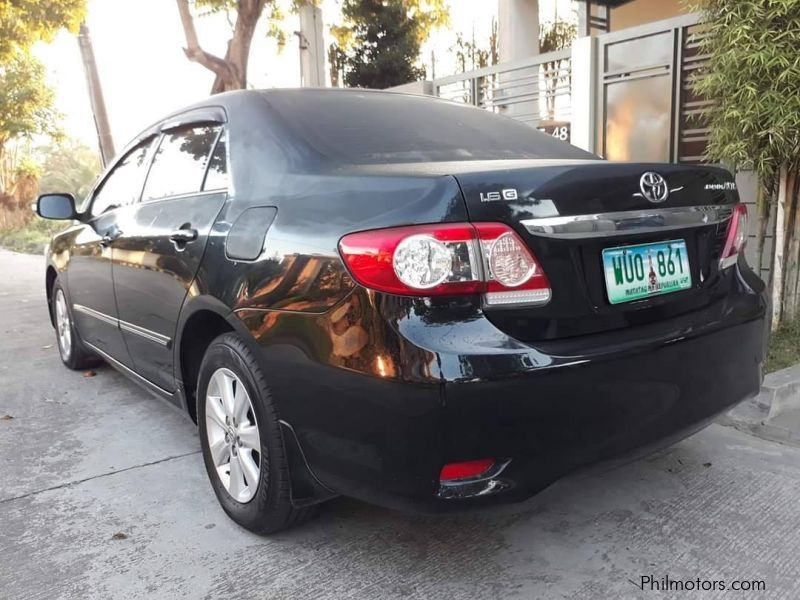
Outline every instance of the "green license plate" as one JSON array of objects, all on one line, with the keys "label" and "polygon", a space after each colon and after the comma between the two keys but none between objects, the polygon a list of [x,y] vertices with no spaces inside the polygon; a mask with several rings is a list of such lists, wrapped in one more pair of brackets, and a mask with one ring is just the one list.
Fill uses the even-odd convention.
[{"label": "green license plate", "polygon": [[603,249],[602,254],[608,298],[611,304],[617,304],[691,288],[692,283],[685,240],[674,240],[664,242]]}]

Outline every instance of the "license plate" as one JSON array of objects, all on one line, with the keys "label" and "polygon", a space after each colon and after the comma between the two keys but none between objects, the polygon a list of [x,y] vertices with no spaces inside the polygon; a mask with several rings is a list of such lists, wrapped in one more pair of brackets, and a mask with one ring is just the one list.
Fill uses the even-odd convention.
[{"label": "license plate", "polygon": [[690,288],[692,283],[685,240],[673,240],[664,242],[603,249],[602,254],[608,298],[611,305],[674,292]]}]

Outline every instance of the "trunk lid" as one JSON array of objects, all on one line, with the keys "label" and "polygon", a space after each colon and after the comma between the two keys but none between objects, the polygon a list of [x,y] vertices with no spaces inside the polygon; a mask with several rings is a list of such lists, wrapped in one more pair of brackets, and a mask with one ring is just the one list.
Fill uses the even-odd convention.
[{"label": "trunk lid", "polygon": [[[519,339],[533,341],[584,335],[666,319],[703,308],[725,293],[725,283],[717,266],[733,204],[739,201],[732,176],[726,171],[715,167],[667,164],[615,163],[594,160],[580,161],[532,161],[491,161],[461,164],[450,171],[461,187],[470,220],[502,222],[513,228],[533,251],[550,281],[553,296],[547,305],[535,307],[486,307],[486,315],[501,329]],[[609,302],[603,262],[603,250],[675,240],[684,240],[692,282],[687,289],[616,304]]]}]

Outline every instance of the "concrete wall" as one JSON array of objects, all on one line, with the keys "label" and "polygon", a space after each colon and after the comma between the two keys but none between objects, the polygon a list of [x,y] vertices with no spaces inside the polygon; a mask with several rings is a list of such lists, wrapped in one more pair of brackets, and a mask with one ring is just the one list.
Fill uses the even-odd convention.
[{"label": "concrete wall", "polygon": [[501,62],[508,62],[529,57],[539,53],[539,42],[538,38],[539,26],[539,0],[498,0],[498,46],[499,58]]},{"label": "concrete wall", "polygon": [[767,282],[769,278],[770,264],[772,253],[774,232],[774,215],[770,217],[765,241],[764,262],[760,266],[756,264],[756,237],[758,225],[756,215],[756,205],[758,185],[757,176],[751,171],[741,171],[736,174],[736,181],[740,200],[747,205],[749,218],[748,223],[748,239],[745,253],[748,264]]},{"label": "concrete wall", "polygon": [[420,95],[433,95],[434,93],[432,81],[424,80],[426,81],[417,81],[388,88],[386,91],[397,92]]},{"label": "concrete wall", "polygon": [[633,0],[633,1],[611,10],[610,23],[611,32],[659,20],[670,18],[684,14],[688,14],[692,12],[687,6],[685,0]]}]

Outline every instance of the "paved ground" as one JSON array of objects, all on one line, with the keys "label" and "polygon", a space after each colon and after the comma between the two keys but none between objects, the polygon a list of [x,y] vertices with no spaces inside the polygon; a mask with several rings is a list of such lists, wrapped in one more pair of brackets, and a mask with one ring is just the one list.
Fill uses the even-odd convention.
[{"label": "paved ground", "polygon": [[[420,598],[629,598],[674,595],[641,591],[633,585],[643,576],[717,580],[764,579],[768,598],[800,598],[800,449],[762,440],[717,424],[659,455],[607,473],[562,481],[526,504],[494,511],[437,517],[410,517],[342,498],[326,505],[319,518],[300,528],[271,538],[260,538],[233,525],[219,508],[204,475],[195,427],[169,406],[148,395],[106,366],[98,369],[96,378],[86,378],[61,367],[44,307],[42,258],[0,253],[0,598]],[[752,597],[742,592],[695,592],[687,597]]]}]

